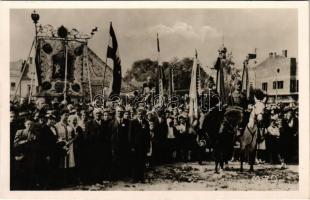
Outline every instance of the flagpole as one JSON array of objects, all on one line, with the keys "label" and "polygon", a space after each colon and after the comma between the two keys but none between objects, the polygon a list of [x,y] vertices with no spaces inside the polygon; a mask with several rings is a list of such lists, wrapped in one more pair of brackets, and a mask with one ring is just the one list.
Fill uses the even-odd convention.
[{"label": "flagpole", "polygon": [[35,68],[33,64],[33,58],[34,59],[33,57],[31,61],[32,61],[31,65],[32,64],[31,80],[30,92],[28,100],[28,104],[30,104],[32,95],[33,85],[34,77],[35,73],[35,69],[33,68]]},{"label": "flagpole", "polygon": [[163,77],[162,71],[160,65],[160,52],[159,39],[158,32],[157,35],[157,54],[158,52],[157,57],[157,67],[159,78],[159,103],[162,104],[163,104],[163,79],[162,75]]},{"label": "flagpole", "polygon": [[67,53],[68,48],[67,50],[66,38],[64,39],[65,41],[64,40],[65,54],[65,78],[64,93],[64,100],[63,100],[66,105],[67,103],[67,72],[68,74],[67,69],[67,57],[68,51]]},{"label": "flagpole", "polygon": [[91,83],[91,79],[89,67],[88,60],[88,50],[87,41],[86,43],[84,53],[85,53],[86,61],[86,65],[88,76],[89,90],[91,103],[93,101],[92,90]]},{"label": "flagpole", "polygon": [[[107,58],[108,56],[106,52],[105,65],[103,75],[102,91],[103,99],[105,96],[105,78],[106,74],[107,62]],[[107,35],[109,35],[108,38],[108,45],[106,46],[109,46],[110,36],[110,34]],[[110,27],[112,24],[112,22],[110,22]]]}]

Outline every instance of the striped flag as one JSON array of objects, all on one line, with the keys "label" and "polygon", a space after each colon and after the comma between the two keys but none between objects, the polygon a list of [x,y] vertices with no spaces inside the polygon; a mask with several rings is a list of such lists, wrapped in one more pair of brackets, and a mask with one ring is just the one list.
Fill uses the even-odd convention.
[{"label": "striped flag", "polygon": [[111,83],[110,90],[111,91],[110,96],[113,95],[120,95],[122,77],[121,62],[118,49],[118,44],[114,30],[112,26],[112,21],[110,24],[110,32],[109,30],[110,35],[109,42],[107,50],[107,58],[109,58],[113,60],[113,74]]},{"label": "striped flag", "polygon": [[245,92],[247,100],[248,99],[250,95],[250,91],[248,87],[249,87],[249,81],[248,68],[247,64],[248,66],[247,60],[245,60],[244,63],[243,71],[242,76],[242,89],[240,89],[244,92]]},{"label": "striped flag", "polygon": [[197,52],[195,49],[195,55],[193,63],[191,78],[190,88],[189,95],[190,100],[189,103],[189,112],[190,122],[192,123],[194,118],[198,118],[198,77],[197,75],[199,74],[198,69],[199,66],[197,57],[198,58]]},{"label": "striped flag", "polygon": [[164,71],[162,65],[160,61],[160,54],[159,37],[157,32],[157,47],[158,59],[157,57],[158,63],[158,78],[159,82],[158,84],[159,100],[160,100],[159,103],[161,104],[163,103],[162,99],[163,101],[164,87]]}]

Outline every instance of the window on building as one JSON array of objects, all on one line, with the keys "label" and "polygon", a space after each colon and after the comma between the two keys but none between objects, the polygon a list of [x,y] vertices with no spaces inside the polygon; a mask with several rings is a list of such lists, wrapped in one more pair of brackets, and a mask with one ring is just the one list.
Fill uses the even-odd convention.
[{"label": "window on building", "polygon": [[279,89],[283,89],[283,86],[284,82],[282,81],[278,81],[277,84],[277,88]]},{"label": "window on building", "polygon": [[268,87],[268,86],[267,82],[263,82],[262,85],[262,90],[267,91]]},{"label": "window on building", "polygon": [[27,85],[28,89],[28,93],[30,93],[31,87],[30,85]]},{"label": "window on building", "polygon": [[15,82],[11,82],[11,90],[15,90],[16,83]]},{"label": "window on building", "polygon": [[273,83],[273,89],[277,89],[277,82],[275,80]]},{"label": "window on building", "polygon": [[299,90],[298,85],[298,80],[290,80],[290,92],[298,92],[298,88]]},{"label": "window on building", "polygon": [[282,81],[274,81],[273,84],[273,89],[283,89],[284,85],[284,82]]}]

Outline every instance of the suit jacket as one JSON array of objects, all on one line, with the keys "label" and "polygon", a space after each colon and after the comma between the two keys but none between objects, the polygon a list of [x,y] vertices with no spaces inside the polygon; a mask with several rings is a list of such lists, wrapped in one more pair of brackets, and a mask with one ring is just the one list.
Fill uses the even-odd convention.
[{"label": "suit jacket", "polygon": [[109,158],[111,153],[109,152],[111,151],[110,132],[109,121],[101,121],[101,124],[99,124],[94,120],[90,120],[86,126],[85,131],[85,137],[84,141],[85,147],[85,154],[88,161],[86,162],[91,163],[93,163],[89,165],[102,165],[104,164],[104,160]]},{"label": "suit jacket", "polygon": [[14,140],[14,156],[21,156],[25,161],[25,159],[29,161],[28,163],[35,163],[37,154],[38,154],[38,148],[37,135],[32,131],[27,131],[26,129],[22,129],[17,131]]},{"label": "suit jacket", "polygon": [[150,134],[148,121],[146,119],[142,119],[141,122],[137,119],[134,119],[132,122],[130,133],[130,147],[136,149],[134,150],[138,153],[146,154],[149,150],[150,146]]},{"label": "suit jacket", "polygon": [[[51,156],[54,152],[56,150],[57,134],[56,129],[54,126],[50,127],[51,126],[43,125],[39,131],[38,137],[38,141],[40,150],[40,154],[43,156]],[[51,130],[52,128],[54,131],[54,132]]]},{"label": "suit jacket", "polygon": [[110,124],[111,142],[111,149],[113,154],[115,153],[119,153],[123,154],[127,152],[129,149],[129,137],[130,121],[126,119],[121,119],[121,121],[120,121],[115,118],[116,119],[111,120]]}]

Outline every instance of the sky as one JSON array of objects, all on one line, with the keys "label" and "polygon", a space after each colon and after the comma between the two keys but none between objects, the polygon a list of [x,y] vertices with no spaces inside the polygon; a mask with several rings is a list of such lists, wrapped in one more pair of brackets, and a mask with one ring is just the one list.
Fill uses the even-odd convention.
[{"label": "sky", "polygon": [[[109,39],[109,25],[112,20],[118,42],[123,74],[131,67],[134,61],[147,58],[157,60],[156,32],[159,34],[160,46],[160,60],[165,61],[170,61],[174,58],[193,57],[197,48],[199,61],[207,72],[215,63],[218,53],[217,51],[223,43],[232,54],[237,67],[241,67],[243,61],[248,53],[252,53],[257,47],[257,62],[263,61],[268,56],[269,52],[276,52],[280,54],[284,49],[288,50],[288,57],[298,57],[298,14],[296,9],[38,9],[37,11],[40,15],[39,23],[43,25],[49,24],[56,28],[63,25],[69,29],[75,28],[84,33],[90,33],[93,27],[98,27],[98,31],[89,42],[89,46],[104,62],[106,58],[106,52]],[[12,9],[10,13],[10,60],[15,61],[21,59],[26,59],[35,33],[34,26],[30,16],[33,10],[27,9]]]}]

